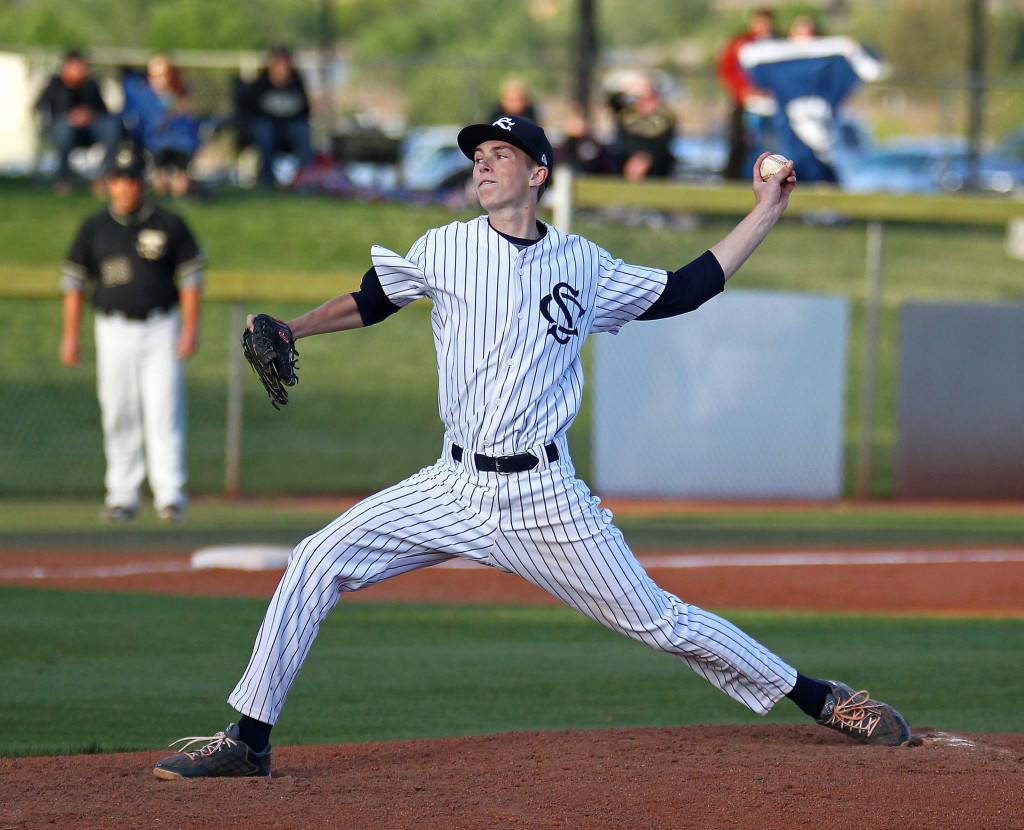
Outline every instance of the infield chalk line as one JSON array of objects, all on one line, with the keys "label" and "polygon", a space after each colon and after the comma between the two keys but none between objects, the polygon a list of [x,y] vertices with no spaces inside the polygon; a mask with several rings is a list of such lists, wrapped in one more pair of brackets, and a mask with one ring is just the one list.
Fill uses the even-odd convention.
[{"label": "infield chalk line", "polygon": [[[643,555],[636,557],[645,568],[684,569],[689,568],[737,567],[888,565],[913,565],[1024,562],[1024,549],[990,550],[830,552],[737,553],[658,555]],[[161,573],[181,573],[195,570],[188,560],[167,562],[139,562],[116,565],[85,567],[39,567],[0,569],[0,581],[62,579],[93,579]],[[486,568],[482,563],[461,559],[454,559],[437,566],[458,569]]]},{"label": "infield chalk line", "polygon": [[[964,550],[960,551],[894,551],[872,552],[820,552],[736,553],[657,555],[641,555],[636,558],[646,568],[684,569],[689,568],[735,567],[884,565],[895,565],[1024,562],[1024,550]],[[460,568],[480,567],[477,563],[461,559],[442,563],[441,567]]]},{"label": "infield chalk line", "polygon": [[119,565],[70,568],[56,567],[52,568],[38,567],[7,569],[0,569],[0,580],[47,579],[80,579],[103,578],[160,573],[179,573],[193,570],[190,561],[137,563]]},{"label": "infield chalk line", "polygon": [[691,568],[716,567],[816,566],[855,565],[899,565],[922,564],[1024,562],[1024,550],[962,550],[958,551],[899,551],[877,552],[808,552],[737,554],[646,556],[638,557],[646,567]]}]

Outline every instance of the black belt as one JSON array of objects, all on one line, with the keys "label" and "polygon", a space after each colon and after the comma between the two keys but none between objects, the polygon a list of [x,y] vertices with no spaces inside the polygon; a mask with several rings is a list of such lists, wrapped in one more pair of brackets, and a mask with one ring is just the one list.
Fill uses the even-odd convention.
[{"label": "black belt", "polygon": [[121,318],[134,321],[144,321],[170,312],[175,306],[171,305],[170,306],[156,307],[143,312],[133,311],[130,312],[116,309],[97,308],[97,311],[107,316]]},{"label": "black belt", "polygon": [[[477,453],[473,457],[476,470],[483,472],[496,472],[502,474],[510,474],[528,471],[537,467],[540,461],[536,456],[530,453],[493,457]],[[549,443],[544,448],[547,459],[551,464],[560,458],[557,446],[553,443]],[[456,462],[460,463],[465,455],[462,447],[453,444],[451,448],[451,455]]]}]

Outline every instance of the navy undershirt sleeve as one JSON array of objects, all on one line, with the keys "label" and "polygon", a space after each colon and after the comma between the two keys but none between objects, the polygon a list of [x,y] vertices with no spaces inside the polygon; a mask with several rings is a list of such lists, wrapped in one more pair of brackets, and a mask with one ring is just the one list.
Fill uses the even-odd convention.
[{"label": "navy undershirt sleeve", "polygon": [[723,291],[725,283],[724,272],[719,262],[709,249],[701,256],[677,271],[668,273],[665,289],[657,300],[642,314],[636,319],[640,320],[651,320],[662,319],[693,311],[705,302]]},{"label": "navy undershirt sleeve", "polygon": [[352,294],[363,322],[364,327],[378,323],[400,310],[400,307],[391,302],[384,291],[374,268],[370,268],[363,276],[360,289]]}]

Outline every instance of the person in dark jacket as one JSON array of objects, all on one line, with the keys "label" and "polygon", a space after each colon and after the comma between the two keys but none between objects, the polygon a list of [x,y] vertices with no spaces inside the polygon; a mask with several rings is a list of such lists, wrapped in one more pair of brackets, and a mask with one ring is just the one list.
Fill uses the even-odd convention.
[{"label": "person in dark jacket", "polygon": [[244,108],[251,117],[251,133],[259,154],[259,183],[274,186],[273,162],[278,153],[289,152],[296,157],[300,168],[308,167],[312,162],[309,100],[301,77],[295,67],[290,50],[280,46],[271,53],[266,68],[248,89]]},{"label": "person in dark jacket", "polygon": [[66,54],[58,73],[54,74],[36,101],[35,108],[42,119],[45,130],[58,151],[57,190],[65,192],[70,188],[72,177],[69,161],[70,152],[76,148],[102,144],[106,151],[104,167],[110,164],[122,133],[122,125],[119,117],[110,113],[103,99],[97,82],[91,77],[89,64],[81,52],[71,51]]}]

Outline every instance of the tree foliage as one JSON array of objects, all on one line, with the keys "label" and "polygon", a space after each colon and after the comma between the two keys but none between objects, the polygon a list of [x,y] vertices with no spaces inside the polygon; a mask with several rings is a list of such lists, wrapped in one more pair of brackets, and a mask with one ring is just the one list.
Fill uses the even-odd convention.
[{"label": "tree foliage", "polygon": [[[970,36],[968,0],[894,0],[892,7],[883,13],[877,7],[866,6],[855,9],[850,15],[849,26],[851,33],[874,47],[895,70],[916,73],[940,73],[961,72],[966,68]],[[986,69],[997,72],[1020,71],[1024,68],[1024,3],[989,4],[985,19]]]},{"label": "tree foliage", "polygon": [[[459,0],[175,0],[0,0],[0,41],[10,45],[81,47],[121,46],[166,49],[183,48],[250,49],[285,43],[298,47],[313,45],[324,36],[320,12],[326,10],[331,35],[367,59],[421,60],[427,57],[508,65],[518,71],[529,66],[565,66],[573,60],[579,0],[507,0],[503,4]],[[965,66],[969,33],[967,22],[969,0],[893,0],[889,4],[852,0],[838,4],[796,0],[774,3],[782,29],[798,13],[813,12],[829,34],[850,34],[875,49],[898,70],[917,72],[960,72]],[[699,41],[704,55],[714,55],[724,38],[741,27],[747,9],[725,14],[710,0],[594,0],[601,48],[607,51]],[[995,72],[1024,70],[1024,0],[987,3],[988,67]]]},{"label": "tree foliage", "polygon": [[148,33],[145,45],[160,50],[171,50],[176,48],[205,49],[224,49],[255,48],[261,46],[262,39],[252,17],[239,6],[211,3],[206,0],[167,0],[154,8],[149,16]]}]

